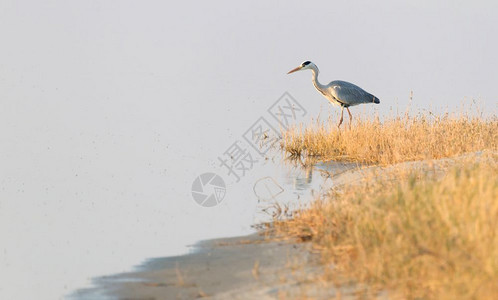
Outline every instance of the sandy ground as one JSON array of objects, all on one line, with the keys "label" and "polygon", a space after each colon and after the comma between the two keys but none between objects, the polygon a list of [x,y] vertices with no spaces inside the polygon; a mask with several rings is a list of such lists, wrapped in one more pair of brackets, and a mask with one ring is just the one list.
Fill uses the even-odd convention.
[{"label": "sandy ground", "polygon": [[322,274],[324,266],[318,263],[318,255],[312,251],[310,243],[295,243],[284,241],[269,240],[257,234],[248,236],[204,241],[197,244],[195,253],[182,256],[152,259],[133,272],[104,277],[97,279],[95,288],[78,291],[75,295],[77,299],[119,299],[126,300],[181,299],[301,299],[309,297],[323,299],[355,299],[352,288],[342,287],[340,291],[316,279]]}]

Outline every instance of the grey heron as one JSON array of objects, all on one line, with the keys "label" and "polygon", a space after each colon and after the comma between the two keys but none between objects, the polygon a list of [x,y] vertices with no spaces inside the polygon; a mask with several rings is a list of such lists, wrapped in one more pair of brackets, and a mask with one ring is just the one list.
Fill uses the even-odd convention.
[{"label": "grey heron", "polygon": [[364,103],[375,103],[379,105],[380,101],[378,98],[359,87],[349,82],[338,80],[333,81],[326,85],[321,84],[318,80],[319,69],[315,64],[309,61],[305,61],[299,66],[288,72],[287,74],[290,74],[294,72],[310,69],[312,72],[312,80],[315,87],[322,95],[332,103],[341,106],[341,117],[338,125],[339,129],[343,121],[343,116],[344,108],[346,108],[350,117],[349,127],[351,125],[352,119],[352,115],[348,107]]}]

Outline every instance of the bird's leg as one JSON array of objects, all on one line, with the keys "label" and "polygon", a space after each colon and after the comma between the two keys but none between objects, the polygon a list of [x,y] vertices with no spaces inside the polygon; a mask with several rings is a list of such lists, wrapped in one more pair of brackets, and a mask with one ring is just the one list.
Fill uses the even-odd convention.
[{"label": "bird's leg", "polygon": [[343,121],[343,112],[344,108],[345,107],[341,106],[341,117],[339,121],[338,127],[339,129]]},{"label": "bird's leg", "polygon": [[349,127],[351,130],[352,119],[352,115],[348,107],[346,108],[348,112],[350,118]]}]

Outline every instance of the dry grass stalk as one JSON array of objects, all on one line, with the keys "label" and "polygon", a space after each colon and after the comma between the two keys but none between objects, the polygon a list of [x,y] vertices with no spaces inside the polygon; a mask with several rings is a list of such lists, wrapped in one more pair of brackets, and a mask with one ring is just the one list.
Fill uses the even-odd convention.
[{"label": "dry grass stalk", "polygon": [[296,126],[282,133],[283,137],[281,147],[288,154],[295,157],[304,156],[318,156],[322,160],[332,160],[353,161],[386,165],[406,161],[443,158],[486,149],[498,150],[498,121],[496,117],[485,119],[481,117],[458,114],[445,114],[438,116],[428,112],[415,116],[411,116],[407,113],[401,116],[388,117],[382,122],[377,118],[356,118],[351,129],[338,129],[334,122],[330,122],[326,125],[319,122],[307,128]]}]

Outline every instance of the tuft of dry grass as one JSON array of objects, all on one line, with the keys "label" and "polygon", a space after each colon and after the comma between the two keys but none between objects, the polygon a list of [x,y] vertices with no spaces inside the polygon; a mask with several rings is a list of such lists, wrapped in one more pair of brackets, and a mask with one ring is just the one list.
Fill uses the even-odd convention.
[{"label": "tuft of dry grass", "polygon": [[443,114],[438,116],[428,112],[414,116],[406,115],[389,117],[381,122],[378,118],[356,118],[351,129],[346,126],[339,130],[335,123],[330,122],[326,125],[318,122],[310,127],[295,126],[281,133],[283,138],[281,144],[282,149],[291,156],[318,156],[322,160],[357,161],[363,163],[372,163],[384,165],[407,161],[430,159],[437,159],[485,149],[498,150],[498,121],[496,117],[485,119],[481,117],[462,114]]},{"label": "tuft of dry grass", "polygon": [[[335,267],[331,276],[332,282],[339,278],[350,278],[374,290],[388,290],[391,298],[416,299],[494,299],[498,293],[498,155],[492,153],[477,161],[458,164],[441,178],[428,172],[396,175],[397,180],[366,180],[363,184],[347,187],[312,203],[309,208],[296,212],[291,220],[274,222],[278,231],[288,236],[309,237],[321,253],[324,263],[333,263]],[[472,139],[479,145],[490,143],[488,130],[497,124],[469,120],[442,120],[439,129],[434,129],[429,135],[434,138],[444,131],[450,136],[440,138],[464,145],[463,140],[477,133],[480,137]],[[436,144],[432,144],[431,139],[424,139],[419,136],[428,129],[421,118],[411,123],[422,143],[433,145],[428,152],[435,156],[443,154]],[[392,128],[398,121],[394,120],[373,139],[378,140],[390,136]],[[415,153],[409,151],[398,157],[414,157]],[[399,133],[398,142],[407,137],[408,133]],[[455,128],[455,135],[448,132],[448,128]],[[384,160],[385,155],[375,159]],[[457,148],[448,151],[462,151]],[[407,141],[410,145],[414,145],[412,141]]]}]

